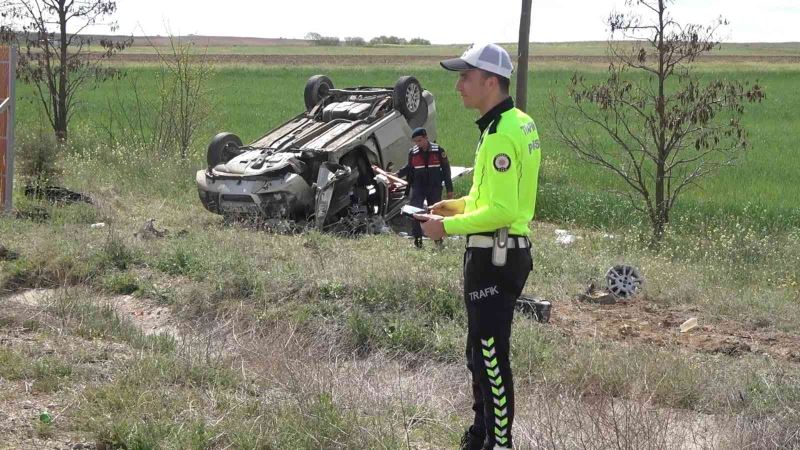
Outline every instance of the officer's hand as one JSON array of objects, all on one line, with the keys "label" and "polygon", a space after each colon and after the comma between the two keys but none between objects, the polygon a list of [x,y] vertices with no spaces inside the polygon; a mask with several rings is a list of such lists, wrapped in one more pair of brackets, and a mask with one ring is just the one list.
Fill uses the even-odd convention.
[{"label": "officer's hand", "polygon": [[439,215],[443,217],[448,217],[463,213],[464,207],[465,205],[463,200],[459,199],[448,199],[436,203],[432,205],[429,209],[431,214]]},{"label": "officer's hand", "polygon": [[449,191],[448,193],[447,191],[446,197],[447,195],[447,199],[453,199],[454,197],[454,193],[453,191]]},{"label": "officer's hand", "polygon": [[443,223],[444,217],[433,214],[415,214],[414,218],[422,222],[420,225],[424,235],[433,240],[440,240],[447,236]]}]

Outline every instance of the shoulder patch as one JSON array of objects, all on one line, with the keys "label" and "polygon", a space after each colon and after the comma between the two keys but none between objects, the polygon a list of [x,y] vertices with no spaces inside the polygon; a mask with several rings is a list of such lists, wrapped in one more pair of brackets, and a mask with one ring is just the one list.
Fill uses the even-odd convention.
[{"label": "shoulder patch", "polygon": [[511,166],[511,160],[509,156],[503,153],[494,156],[493,164],[495,169],[500,172],[504,172],[508,170]]},{"label": "shoulder patch", "polygon": [[442,149],[441,154],[442,158],[445,159],[447,158],[447,155],[445,151],[443,150]]}]

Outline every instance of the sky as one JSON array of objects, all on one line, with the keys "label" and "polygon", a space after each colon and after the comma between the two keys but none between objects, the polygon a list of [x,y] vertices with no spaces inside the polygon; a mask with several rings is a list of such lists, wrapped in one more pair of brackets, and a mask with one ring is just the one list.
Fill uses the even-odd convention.
[{"label": "sky", "polygon": [[[521,0],[402,0],[398,1],[314,0],[265,0],[258,2],[246,0],[117,0],[118,10],[116,16],[121,34],[148,35],[166,34],[181,35],[195,34],[202,35],[277,38],[302,38],[311,31],[325,36],[370,38],[380,35],[393,35],[405,38],[422,37],[436,44],[466,43],[483,41],[500,42],[517,42]],[[757,2],[737,0],[677,0],[671,7],[672,14],[678,21],[706,24],[723,15],[731,24],[718,36],[725,42],[800,42],[800,0],[761,0]],[[533,0],[531,34],[530,40],[534,42],[604,40],[609,37],[605,21],[610,11],[624,9],[624,0]]]}]

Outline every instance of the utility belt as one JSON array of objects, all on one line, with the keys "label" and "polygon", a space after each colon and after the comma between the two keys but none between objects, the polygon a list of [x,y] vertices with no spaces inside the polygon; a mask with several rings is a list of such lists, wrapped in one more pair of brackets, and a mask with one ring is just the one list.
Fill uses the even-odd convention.
[{"label": "utility belt", "polygon": [[517,248],[521,249],[530,248],[531,244],[529,240],[526,236],[512,235],[508,235],[508,227],[496,230],[493,234],[472,234],[467,236],[466,248],[492,248],[492,263],[496,266],[501,267],[506,264],[507,256],[507,251],[509,248],[513,249]]}]

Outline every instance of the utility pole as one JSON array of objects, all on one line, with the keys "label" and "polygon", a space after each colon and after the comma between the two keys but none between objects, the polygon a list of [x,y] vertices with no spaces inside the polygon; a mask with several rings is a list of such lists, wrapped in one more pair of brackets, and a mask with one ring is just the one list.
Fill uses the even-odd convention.
[{"label": "utility pole", "polygon": [[529,43],[532,0],[522,0],[522,5],[520,21],[518,48],[517,74],[516,85],[516,107],[523,111],[527,112],[527,92],[528,70]]},{"label": "utility pole", "polygon": [[2,45],[0,49],[0,215],[10,213],[12,209],[13,178],[14,172],[14,123],[16,64],[17,51],[15,47]]}]

